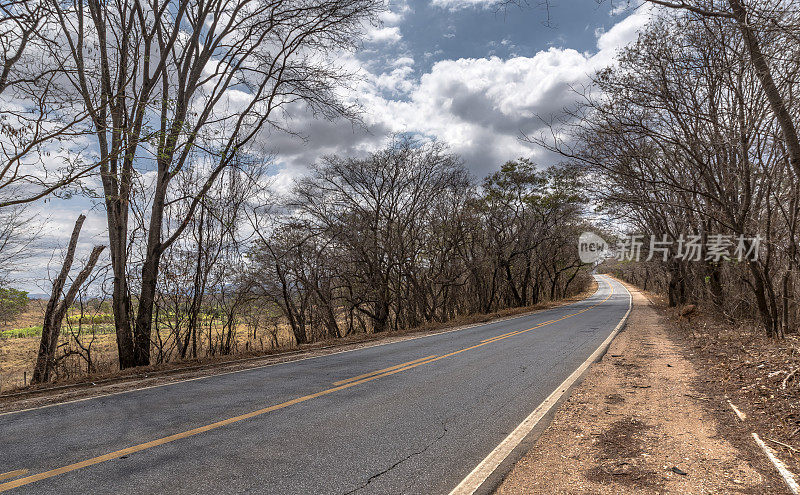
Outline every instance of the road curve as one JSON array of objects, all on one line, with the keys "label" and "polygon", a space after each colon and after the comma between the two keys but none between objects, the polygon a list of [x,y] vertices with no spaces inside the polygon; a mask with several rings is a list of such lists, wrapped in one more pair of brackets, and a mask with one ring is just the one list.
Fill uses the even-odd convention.
[{"label": "road curve", "polygon": [[61,405],[0,415],[0,489],[23,493],[334,493],[448,493],[604,342],[628,311],[631,296],[619,282],[598,275],[598,292],[583,301],[530,315],[448,332],[324,356]]}]

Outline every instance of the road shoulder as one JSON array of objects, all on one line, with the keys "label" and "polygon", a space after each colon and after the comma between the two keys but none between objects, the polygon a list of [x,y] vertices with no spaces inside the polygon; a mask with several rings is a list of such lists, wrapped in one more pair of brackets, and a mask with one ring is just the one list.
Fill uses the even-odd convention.
[{"label": "road shoulder", "polygon": [[545,430],[528,453],[519,461],[497,490],[499,494],[565,493],[786,493],[786,489],[767,461],[738,441],[731,441],[730,436],[750,435],[743,430],[723,426],[717,419],[718,412],[711,405],[719,402],[716,398],[702,397],[695,391],[700,379],[694,365],[684,357],[679,341],[673,341],[668,324],[636,288],[628,287],[632,295],[634,307],[625,330],[614,340],[604,358],[590,368],[583,381],[562,404]]}]

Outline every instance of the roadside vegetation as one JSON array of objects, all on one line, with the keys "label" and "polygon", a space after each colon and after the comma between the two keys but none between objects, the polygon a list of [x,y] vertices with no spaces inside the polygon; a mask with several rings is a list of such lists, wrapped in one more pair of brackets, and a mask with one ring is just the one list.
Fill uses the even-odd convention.
[{"label": "roadside vegetation", "polygon": [[[668,3],[640,35],[638,42],[621,51],[616,65],[598,73],[582,102],[559,117],[563,139],[538,138],[539,142],[582,166],[607,224],[597,226],[611,240],[639,235],[642,242],[640,259],[607,260],[597,269],[649,291],[653,300],[666,312],[673,327],[673,337],[680,340],[705,379],[699,395],[733,398],[760,425],[773,446],[787,454],[797,468],[797,441],[800,430],[800,363],[798,359],[800,312],[798,214],[800,210],[800,148],[797,131],[800,117],[797,95],[800,67],[800,12],[793,2],[740,2],[733,0],[689,9]],[[709,255],[708,246],[723,237],[723,256]],[[690,237],[703,249],[699,258],[687,254]],[[737,257],[736,249],[754,250],[758,257]],[[670,242],[667,253],[649,240]]]},{"label": "roadside vegetation", "polygon": [[[778,337],[797,330],[800,319],[798,292],[798,214],[800,210],[800,163],[796,155],[798,109],[796,94],[800,69],[798,34],[800,11],[785,3],[750,2],[746,26],[735,17],[736,9],[711,12],[668,9],[657,14],[634,44],[620,51],[616,65],[599,72],[581,102],[561,116],[560,139],[539,138],[540,143],[582,165],[593,193],[608,224],[623,225],[623,234],[640,234],[642,256],[637,260],[626,259],[613,267],[613,273],[645,289],[666,293],[670,306],[706,303],[732,322],[757,318],[757,323],[767,335]],[[757,250],[757,260],[735,255],[740,237],[745,238],[744,251]],[[715,256],[707,248],[717,236],[723,236],[723,256]],[[652,250],[651,241],[669,241],[668,252]],[[697,260],[690,253],[690,235],[703,251]]]},{"label": "roadside vegetation", "polygon": [[[531,308],[585,291],[592,279],[578,258],[574,239],[585,226],[582,217],[585,204],[572,168],[540,170],[526,160],[510,162],[480,182],[470,177],[458,158],[439,145],[401,140],[365,159],[331,157],[266,210],[247,210],[246,196],[234,189],[240,208],[227,196],[205,202],[199,215],[188,222],[188,235],[164,254],[165,262],[154,307],[152,350],[153,364],[217,356],[254,353],[364,334],[392,333],[417,328],[433,328],[474,315],[503,314],[504,310]],[[70,378],[113,368],[115,360],[112,305],[83,288],[64,318],[53,359],[53,378]],[[33,364],[36,337],[42,335],[41,325],[3,330],[5,353],[26,353],[17,360]],[[223,220],[226,215],[246,218],[251,228],[246,235]],[[23,385],[19,361],[12,376],[7,373],[6,387]]]},{"label": "roadside vegetation", "polygon": [[[525,137],[564,160],[548,168],[521,157],[481,179],[470,176],[460,157],[430,138],[398,135],[383,149],[307,162],[308,172],[278,191],[269,180],[276,160],[264,142],[272,129],[284,129],[294,110],[359,127],[364,123],[356,105],[340,95],[356,80],[336,55],[358,49],[366,28],[377,23],[383,4],[374,0],[281,1],[264,4],[235,0],[208,3],[177,0],[161,10],[139,0],[120,4],[27,0],[4,5],[0,33],[4,46],[0,96],[24,103],[3,109],[0,136],[0,316],[2,343],[40,338],[32,378],[37,383],[114,367],[118,369],[268,350],[363,334],[384,334],[563,299],[584,289],[591,280],[575,246],[580,231],[594,230],[610,240],[634,233],[673,241],[663,260],[620,263],[602,268],[645,289],[665,293],[669,306],[703,306],[728,322],[750,322],[772,339],[795,333],[800,321],[797,224],[800,211],[797,76],[800,72],[799,12],[790,2],[728,0],[701,4],[657,1],[647,28],[579,93],[578,104],[541,119],[551,124],[547,133]],[[61,271],[45,284],[52,290],[38,321],[24,320],[28,296],[14,289],[10,274],[34,238],[25,206],[40,199],[79,194],[94,197],[106,211],[106,238],[83,259],[76,259],[83,214],[65,243]],[[718,235],[751,239],[743,247],[759,257],[741,260],[732,255],[694,261],[681,256],[679,239],[694,235],[702,246]],[[68,157],[54,165],[51,154]],[[653,251],[645,243],[642,258]]]}]

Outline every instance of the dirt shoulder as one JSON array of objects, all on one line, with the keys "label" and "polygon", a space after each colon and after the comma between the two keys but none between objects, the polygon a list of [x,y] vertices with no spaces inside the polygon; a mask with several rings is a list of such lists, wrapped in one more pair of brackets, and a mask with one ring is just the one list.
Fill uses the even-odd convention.
[{"label": "dirt shoulder", "polygon": [[30,387],[0,395],[0,414],[9,412],[118,393],[130,390],[164,385],[176,382],[274,365],[279,363],[303,359],[417,338],[532,314],[585,299],[597,291],[597,283],[593,281],[587,289],[576,295],[562,300],[542,303],[531,307],[510,309],[491,314],[467,316],[444,324],[432,325],[403,331],[380,334],[360,334],[335,340],[324,341],[288,350],[278,350],[265,355],[235,356],[174,363],[91,376],[79,382],[54,384],[39,388]]},{"label": "dirt shoulder", "polygon": [[561,493],[568,494],[669,493],[692,494],[723,493],[788,493],[786,486],[751,438],[749,426],[736,419],[723,396],[703,385],[705,378],[688,356],[680,335],[642,293],[629,286],[634,305],[625,330],[618,335],[601,361],[592,366],[581,383],[562,404],[550,424],[527,454],[519,461],[497,490],[499,494]]}]

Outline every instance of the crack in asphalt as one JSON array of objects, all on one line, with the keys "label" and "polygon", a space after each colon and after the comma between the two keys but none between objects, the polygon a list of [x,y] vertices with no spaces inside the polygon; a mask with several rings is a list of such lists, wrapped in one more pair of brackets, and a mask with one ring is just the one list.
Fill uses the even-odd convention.
[{"label": "crack in asphalt", "polygon": [[363,484],[345,493],[344,495],[350,495],[365,488],[376,479],[385,474],[391,471],[401,464],[415,456],[423,454],[426,451],[437,442],[441,440],[446,435],[447,431],[446,423],[442,419],[442,433],[426,445],[420,450],[413,452],[399,460],[387,468],[373,475]]},{"label": "crack in asphalt", "polygon": [[[351,495],[365,488],[376,479],[391,471],[406,461],[418,455],[421,455],[433,445],[444,437],[447,432],[446,424],[446,420],[442,420],[442,433],[419,451],[413,452],[399,460],[387,468],[373,475],[363,484],[351,490],[344,493],[344,495]],[[590,339],[587,339],[582,342],[574,343],[572,339],[565,339],[557,342],[561,344],[566,344],[559,355],[559,359],[556,360],[550,368],[550,370],[556,369],[559,365],[563,365],[568,355],[585,346]],[[509,378],[514,379],[523,375],[526,371],[527,367],[523,365],[516,368],[511,376],[506,376],[506,380]],[[491,415],[505,408],[514,400],[511,396],[503,403],[497,404]],[[490,383],[483,388],[487,391],[499,385],[498,383]],[[481,402],[489,401],[488,397],[493,394],[482,394]]]}]

